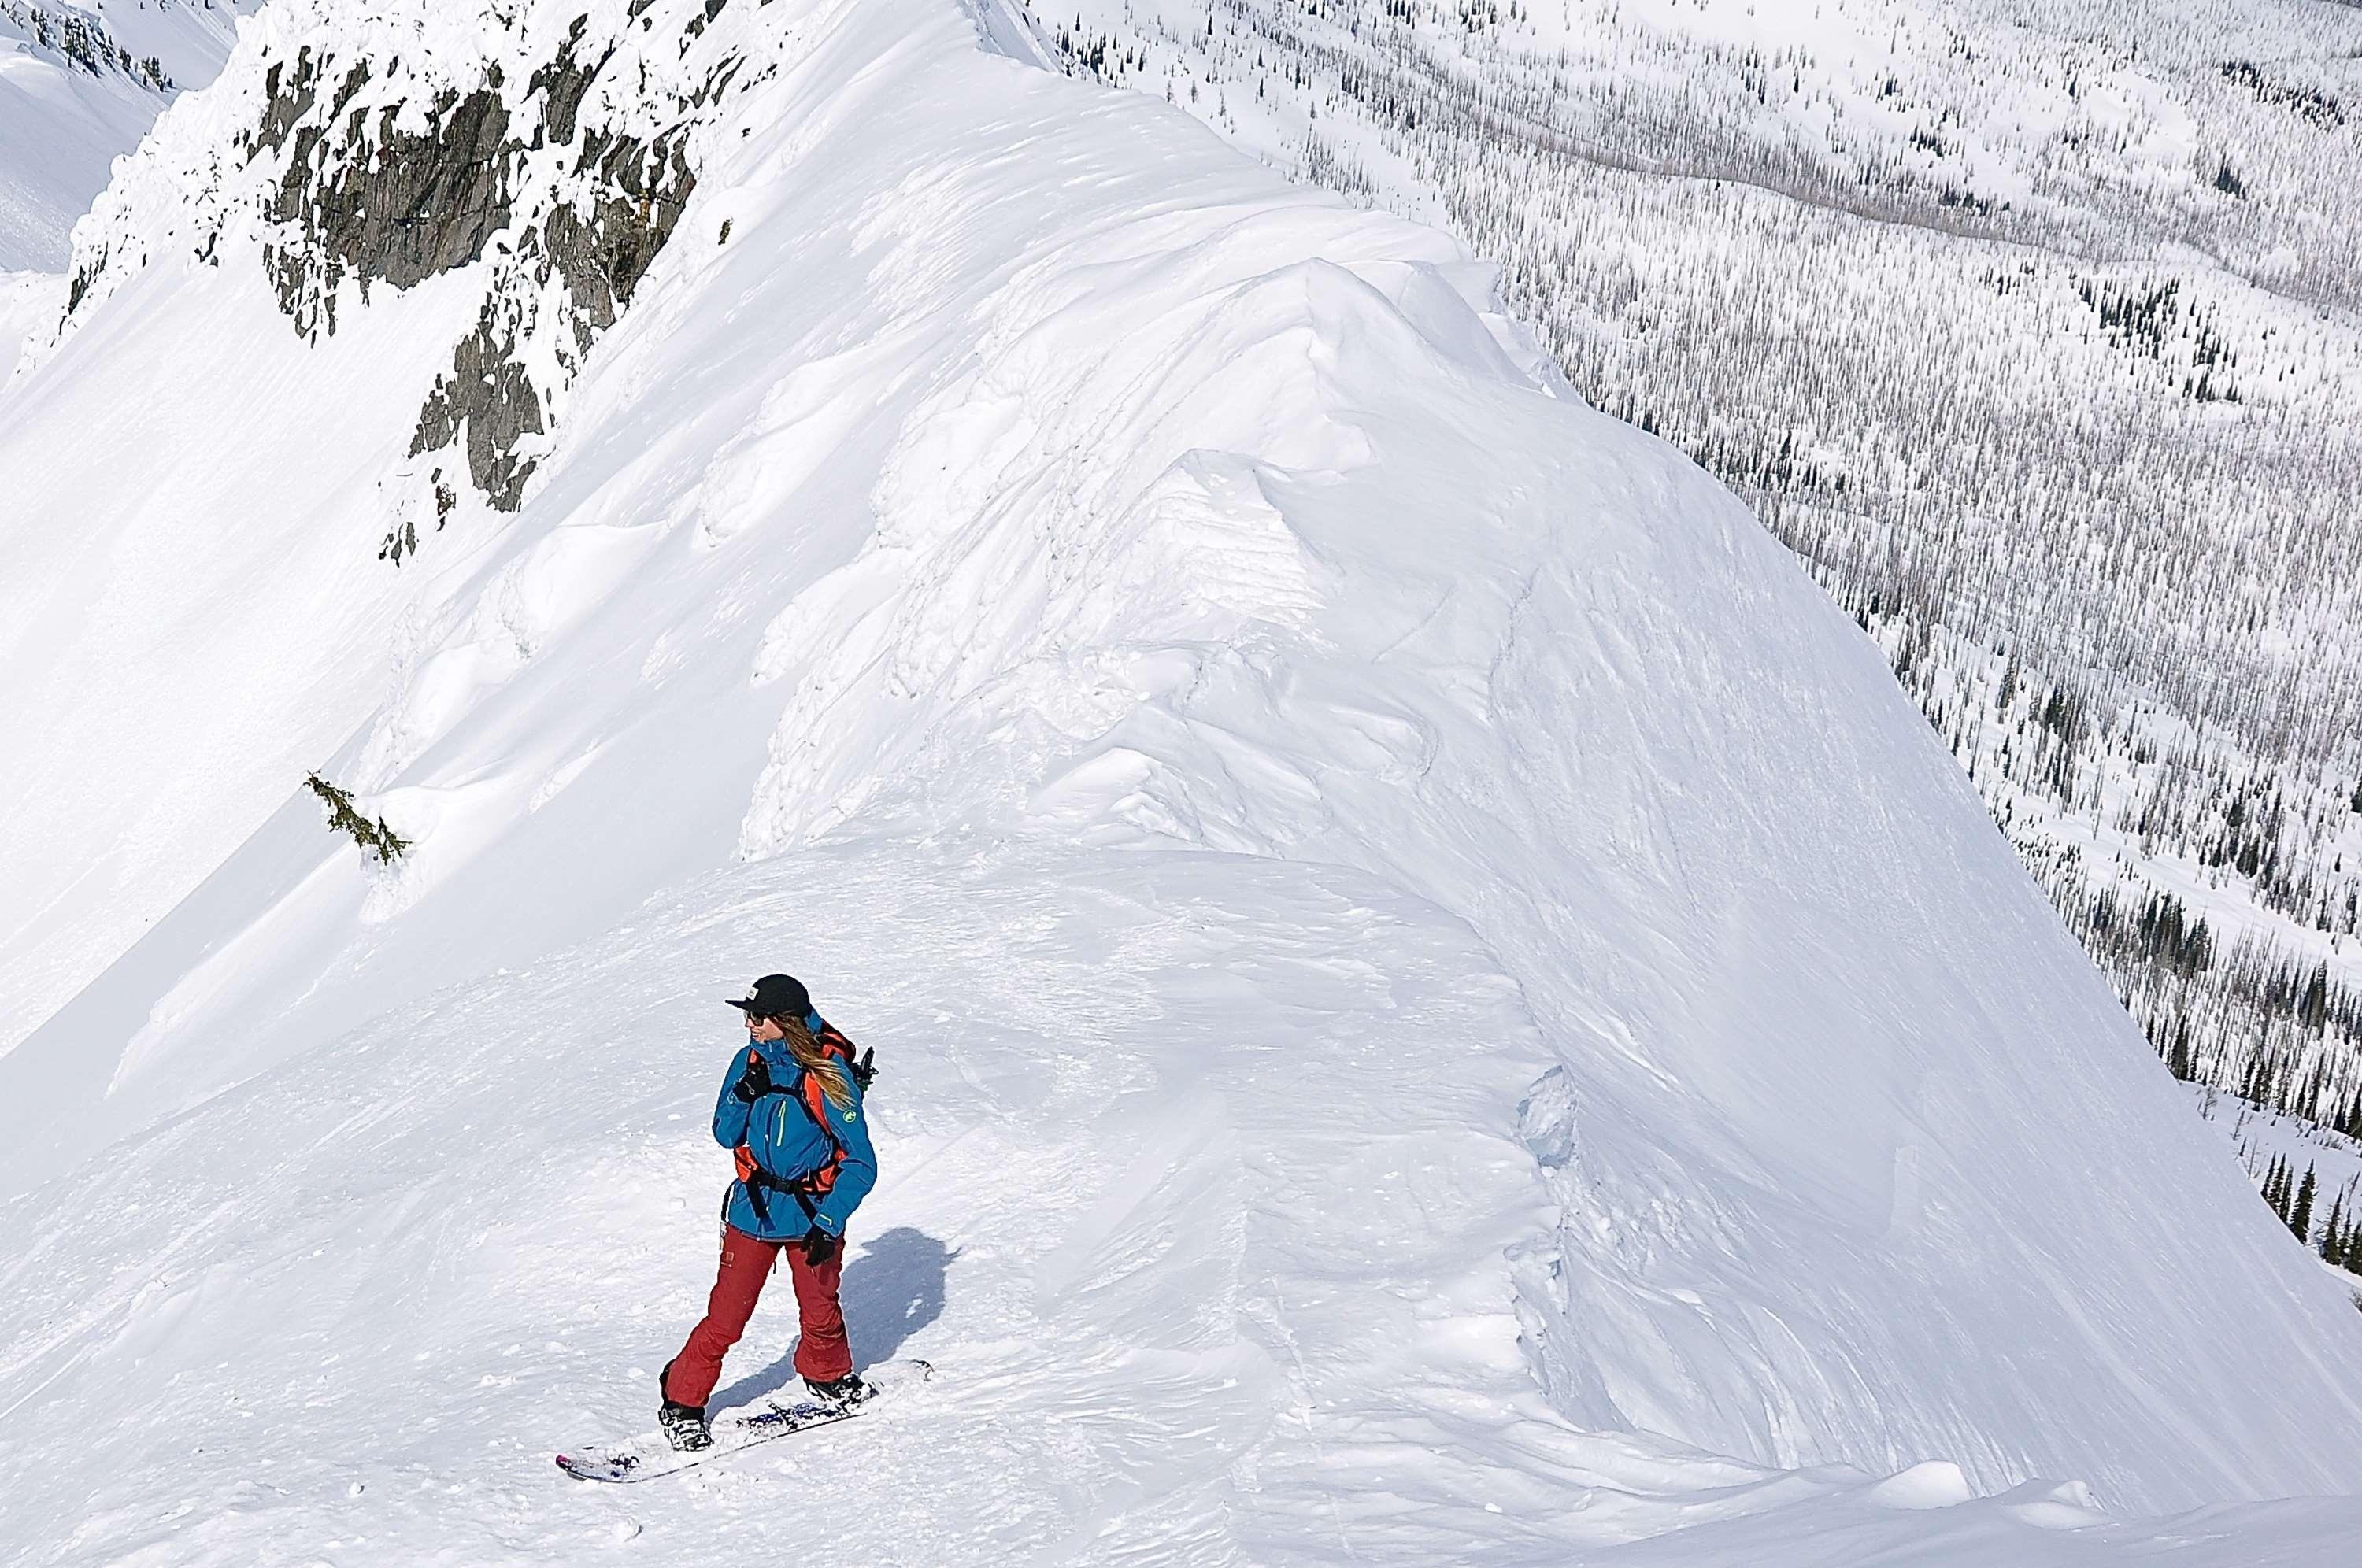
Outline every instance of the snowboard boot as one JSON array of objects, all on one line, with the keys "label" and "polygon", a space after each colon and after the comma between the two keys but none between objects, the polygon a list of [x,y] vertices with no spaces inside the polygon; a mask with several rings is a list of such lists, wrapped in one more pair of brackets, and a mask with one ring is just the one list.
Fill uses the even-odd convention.
[{"label": "snowboard boot", "polygon": [[836,1408],[848,1408],[869,1398],[876,1391],[855,1374],[849,1373],[841,1378],[824,1382],[807,1377],[804,1381],[814,1398],[823,1404]]},{"label": "snowboard boot", "polygon": [[712,1438],[704,1408],[684,1405],[673,1400],[665,1393],[672,1363],[668,1362],[659,1375],[660,1406],[658,1416],[659,1426],[668,1444],[676,1451],[690,1452],[706,1449],[712,1445]]},{"label": "snowboard boot", "polygon": [[660,1406],[658,1423],[667,1441],[675,1451],[689,1452],[703,1450],[712,1446],[712,1438],[704,1409],[667,1400]]}]

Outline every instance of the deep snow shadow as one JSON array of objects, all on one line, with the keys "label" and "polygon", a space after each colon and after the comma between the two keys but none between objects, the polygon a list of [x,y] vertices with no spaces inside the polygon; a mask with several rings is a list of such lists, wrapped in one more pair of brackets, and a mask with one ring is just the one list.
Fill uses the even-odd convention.
[{"label": "deep snow shadow", "polygon": [[[944,1308],[946,1270],[959,1253],[915,1228],[897,1227],[862,1243],[845,1264],[839,1294],[856,1369],[895,1357],[910,1338],[939,1319]],[[797,1381],[790,1341],[773,1364],[714,1393],[709,1406],[718,1410],[756,1401]],[[778,1276],[767,1284],[766,1292],[789,1289],[783,1264]]]},{"label": "deep snow shadow", "polygon": [[945,1304],[945,1280],[949,1264],[959,1253],[915,1228],[900,1227],[882,1233],[847,1264],[839,1293],[856,1368],[894,1357],[911,1337],[940,1319]]}]

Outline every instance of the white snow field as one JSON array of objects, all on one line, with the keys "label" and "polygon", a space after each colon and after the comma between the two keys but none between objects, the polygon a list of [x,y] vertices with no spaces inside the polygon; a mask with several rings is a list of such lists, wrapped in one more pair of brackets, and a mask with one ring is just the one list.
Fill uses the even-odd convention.
[{"label": "white snow field", "polygon": [[[136,147],[172,93],[210,82],[234,43],[237,15],[252,11],[259,0],[0,0],[0,273],[21,269],[61,271],[67,264],[69,230],[108,181],[112,160]],[[7,358],[0,358],[0,379],[5,379]]]},{"label": "white snow field", "polygon": [[64,301],[64,280],[52,275],[29,271],[0,272],[0,386],[4,386],[24,346],[56,320]]},{"label": "white snow field", "polygon": [[[77,236],[92,293],[0,395],[0,1544],[28,1563],[715,1562],[754,1551],[873,1563],[2323,1564],[2349,1561],[2362,1511],[2362,1313],[2265,1208],[2073,945],[1879,655],[1737,503],[1676,452],[1573,401],[1449,238],[1286,183],[1165,105],[1078,84],[980,46],[1021,30],[934,0],[340,6],[285,0],[254,19],[216,85],[176,103]],[[605,65],[583,112],[626,122],[646,94],[745,61],[680,129],[698,180],[677,230],[568,385],[515,514],[468,496],[396,566],[379,548],[418,486],[417,412],[534,220],[523,207],[480,259],[404,288],[343,285],[335,331],[299,338],[262,263],[278,167],[246,146],[288,61],[379,61],[370,85],[524,94],[567,39]],[[882,1168],[846,1276],[857,1354],[930,1357],[938,1375],[910,1402],[639,1487],[567,1482],[550,1455],[650,1426],[654,1379],[704,1300],[726,1161],[704,1124],[735,1033],[722,998],[768,968],[790,969],[884,1067],[870,1102]],[[715,1401],[742,1406],[785,1384],[792,1310],[776,1285]],[[315,767],[414,844],[390,868],[330,833],[302,778]]]}]

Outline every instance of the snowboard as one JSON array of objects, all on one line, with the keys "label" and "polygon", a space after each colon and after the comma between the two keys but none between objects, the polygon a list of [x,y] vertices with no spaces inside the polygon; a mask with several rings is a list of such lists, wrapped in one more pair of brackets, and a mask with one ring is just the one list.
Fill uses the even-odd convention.
[{"label": "snowboard", "polygon": [[792,1402],[770,1402],[759,1409],[736,1413],[712,1424],[712,1446],[690,1452],[673,1450],[660,1433],[647,1433],[620,1444],[583,1448],[557,1455],[554,1462],[568,1476],[585,1481],[623,1484],[643,1482],[674,1474],[757,1445],[816,1428],[857,1419],[888,1401],[903,1397],[932,1375],[931,1363],[911,1359],[881,1364],[862,1372],[875,1392],[855,1407],[839,1407],[807,1397]]}]

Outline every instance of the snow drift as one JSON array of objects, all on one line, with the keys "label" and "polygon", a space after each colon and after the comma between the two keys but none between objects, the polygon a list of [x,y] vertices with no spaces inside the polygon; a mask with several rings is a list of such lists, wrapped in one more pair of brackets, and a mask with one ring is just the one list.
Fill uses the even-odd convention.
[{"label": "snow drift", "polygon": [[[1551,1560],[1694,1523],[1772,1532],[1695,1561],[1958,1560],[2091,1561],[2131,1540],[2100,1510],[2181,1508],[2362,1486],[2362,1326],[2196,1121],[1860,637],[1729,497],[1675,453],[1574,401],[1447,238],[1286,185],[1177,114],[978,50],[1022,29],[923,0],[277,8],[258,17],[215,87],[177,104],[78,234],[72,313],[1,398],[0,706],[0,788],[22,813],[0,849],[9,1051],[0,1057],[0,1349],[11,1531],[57,1560],[243,1560],[272,1542],[398,1559],[559,1561],[646,1528],[683,1556],[731,1538],[742,1504],[818,1487],[855,1560]],[[547,1450],[632,1424],[701,1297],[722,1161],[701,1134],[732,985],[783,966],[889,1066],[875,1102],[884,1174],[850,1277],[861,1354],[928,1353],[944,1375],[890,1425],[661,1500],[545,1492]],[[2177,1525],[2186,1561],[2233,1562],[2333,1540],[2353,1510],[2314,1504]],[[329,835],[302,778],[315,767],[414,845],[384,868]],[[766,1389],[763,1317],[724,1401]]]},{"label": "snow drift", "polygon": [[[68,255],[68,231],[108,180],[113,160],[136,147],[165,103],[176,93],[211,81],[234,42],[236,16],[257,0],[158,0],[108,9],[101,0],[0,0],[0,274],[21,268],[62,269]],[[0,334],[0,379],[16,356],[6,337]]]}]

